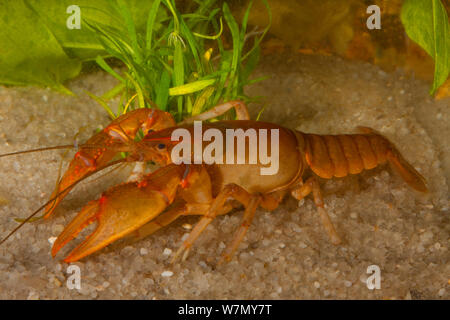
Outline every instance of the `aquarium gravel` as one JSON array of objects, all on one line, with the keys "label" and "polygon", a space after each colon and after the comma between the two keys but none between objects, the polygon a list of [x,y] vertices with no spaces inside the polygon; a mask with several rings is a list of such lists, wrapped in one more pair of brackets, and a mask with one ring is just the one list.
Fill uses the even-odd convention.
[{"label": "aquarium gravel", "polygon": [[[402,72],[387,73],[370,64],[346,61],[336,57],[292,55],[288,56],[269,55],[264,57],[255,76],[270,75],[269,79],[249,87],[249,94],[264,96],[263,103],[249,105],[254,118],[265,103],[261,118],[307,132],[322,133],[350,133],[359,125],[374,127],[393,141],[408,161],[426,177],[430,190],[426,196],[414,192],[387,167],[380,167],[357,176],[321,181],[326,208],[344,242],[340,247],[332,245],[322,227],[311,198],[298,202],[289,198],[274,212],[259,210],[244,240],[230,263],[216,267],[216,262],[239,224],[242,210],[217,218],[199,238],[186,261],[170,265],[169,260],[198,218],[184,217],[140,242],[122,240],[76,263],[81,273],[80,290],[67,285],[72,273],[61,260],[79,240],[70,243],[54,260],[50,254],[51,243],[85,203],[99,196],[102,191],[126,178],[128,169],[118,170],[102,178],[100,174],[77,186],[61,204],[54,219],[27,224],[0,247],[0,299],[450,299],[449,233],[450,131],[450,99],[435,101],[428,95],[429,84],[406,77]],[[76,96],[69,96],[45,89],[0,87],[0,153],[60,144],[75,144],[74,135],[81,142],[110,121],[106,112],[87,96],[84,90],[100,95],[116,83],[102,71],[81,76],[67,85]],[[54,187],[63,150],[0,158],[0,235],[4,236],[18,224],[13,218],[24,218],[45,202]],[[372,275],[366,271],[370,265],[379,266],[381,273],[380,289],[369,290],[365,281]]]}]

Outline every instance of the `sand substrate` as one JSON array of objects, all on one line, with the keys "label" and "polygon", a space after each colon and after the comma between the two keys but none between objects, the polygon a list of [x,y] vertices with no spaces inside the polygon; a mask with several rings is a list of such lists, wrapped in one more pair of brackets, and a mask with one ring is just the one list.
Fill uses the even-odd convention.
[{"label": "sand substrate", "polygon": [[[369,126],[379,130],[395,143],[403,154],[427,179],[430,191],[426,197],[413,191],[387,167],[380,167],[357,176],[321,181],[326,208],[344,242],[340,247],[332,245],[323,229],[311,198],[299,202],[288,199],[274,212],[258,210],[251,227],[234,258],[230,263],[216,267],[217,260],[239,224],[242,210],[217,218],[198,240],[186,261],[171,266],[169,260],[188,231],[186,224],[194,225],[198,217],[183,217],[168,227],[137,243],[121,241],[76,263],[81,273],[81,290],[67,288],[68,265],[60,261],[80,240],[72,242],[54,260],[50,255],[50,239],[58,235],[84,204],[127,175],[126,169],[77,186],[60,206],[54,218],[27,224],[0,247],[0,299],[331,299],[446,299],[450,298],[449,232],[450,126],[450,100],[433,101],[428,95],[429,84],[408,78],[400,73],[388,74],[369,64],[345,61],[335,57],[299,56],[265,56],[255,76],[269,75],[270,79],[250,87],[247,93],[264,97],[263,103],[250,105],[254,117],[265,103],[262,119],[271,121],[307,132],[320,133],[350,133],[357,125]],[[77,139],[81,142],[109,121],[105,111],[85,94],[87,90],[99,95],[114,85],[114,80],[100,72],[79,77],[68,85],[77,96],[66,96],[49,90],[30,88],[0,88],[0,153],[59,144],[73,144],[75,134],[82,129]],[[62,150],[0,158],[0,235],[4,236],[17,225],[13,218],[25,217],[48,199],[56,181]],[[366,284],[367,267],[377,264],[381,271],[381,289],[369,290]]]}]

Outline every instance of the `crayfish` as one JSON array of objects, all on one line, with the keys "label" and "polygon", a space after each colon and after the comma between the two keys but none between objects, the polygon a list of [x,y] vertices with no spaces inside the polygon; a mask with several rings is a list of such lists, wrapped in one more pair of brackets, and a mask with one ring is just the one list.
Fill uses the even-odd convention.
[{"label": "crayfish", "polygon": [[[190,215],[201,215],[200,219],[173,257],[173,262],[182,255],[184,260],[195,241],[213,220],[239,206],[245,207],[241,224],[228,247],[224,250],[221,261],[229,261],[238,247],[250,225],[258,207],[271,211],[275,209],[288,193],[299,201],[311,193],[322,224],[332,243],[338,245],[341,241],[325,209],[317,177],[328,179],[355,174],[388,162],[410,187],[421,192],[427,192],[425,180],[402,156],[392,143],[373,129],[361,127],[359,134],[325,135],[311,134],[285,128],[272,123],[250,120],[247,108],[241,101],[231,101],[217,106],[204,113],[194,116],[176,124],[171,115],[158,109],[138,109],[120,116],[80,147],[47,203],[34,213],[45,208],[44,218],[52,217],[58,205],[76,184],[94,173],[118,163],[131,162],[155,162],[161,167],[148,175],[141,171],[138,181],[130,181],[111,188],[103,193],[99,199],[90,201],[64,229],[54,243],[51,251],[52,257],[91,223],[98,222],[95,230],[65,258],[64,262],[73,262],[101,249],[116,240],[129,235],[139,239],[153,233],[181,216]],[[224,151],[230,142],[217,138],[221,133],[224,137],[231,128],[245,133],[251,130],[276,130],[276,142],[273,135],[267,135],[264,142],[266,154],[271,153],[271,158],[277,152],[282,155],[275,174],[261,174],[261,169],[270,166],[263,152],[255,153],[254,145],[261,145],[258,135],[252,143],[249,135],[244,136],[244,145],[231,145],[231,158],[240,151],[244,151],[240,161],[229,163]],[[215,118],[234,108],[238,120],[226,120],[204,123],[203,127],[215,132],[214,153],[208,143],[213,138],[199,140],[191,137],[196,135],[196,122]],[[192,147],[183,156],[184,162],[173,158],[174,150],[179,148],[181,143]],[[208,148],[216,162],[196,157],[197,150],[204,151]],[[192,135],[181,138],[172,139],[181,128]],[[135,139],[139,130],[145,135],[139,142]],[[308,172],[312,174],[304,182],[302,177]],[[119,153],[127,156],[117,160]]]}]

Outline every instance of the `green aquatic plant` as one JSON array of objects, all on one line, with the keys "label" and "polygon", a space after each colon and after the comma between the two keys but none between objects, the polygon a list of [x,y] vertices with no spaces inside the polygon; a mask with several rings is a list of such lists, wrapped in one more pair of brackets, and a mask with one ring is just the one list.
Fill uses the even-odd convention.
[{"label": "green aquatic plant", "polygon": [[[170,112],[180,121],[184,115],[197,114],[216,104],[221,100],[242,99],[247,102],[251,99],[244,94],[244,86],[254,82],[249,77],[259,58],[259,45],[269,26],[253,39],[253,45],[246,45],[248,38],[246,34],[248,17],[252,4],[251,0],[245,13],[240,28],[226,2],[221,8],[216,6],[216,0],[199,1],[194,13],[180,14],[172,0],[154,0],[148,14],[145,33],[138,33],[127,4],[122,0],[116,0],[116,9],[122,19],[113,27],[89,20],[85,21],[97,36],[99,41],[109,55],[123,62],[128,70],[119,75],[100,55],[96,59],[98,65],[117,79],[119,84],[101,97],[90,95],[104,107],[113,118],[135,107],[149,107],[153,101],[159,108]],[[121,95],[118,111],[114,113],[106,101],[116,95]],[[224,42],[225,29],[228,29],[232,43],[231,48],[226,48]],[[266,6],[270,16],[270,10],[266,0],[263,0]],[[159,27],[155,28],[155,21],[159,21]]]},{"label": "green aquatic plant", "polygon": [[[0,33],[0,83],[10,85],[36,85],[50,87],[65,93],[71,93],[62,83],[77,76],[85,64],[94,62],[117,79],[120,83],[100,97],[87,93],[105,108],[112,118],[137,107],[149,107],[153,102],[160,108],[170,112],[180,119],[185,115],[199,113],[222,100],[241,98],[248,102],[250,98],[244,95],[243,87],[261,79],[250,80],[250,75],[258,61],[260,51],[259,44],[270,27],[271,15],[267,0],[260,0],[267,9],[269,20],[268,26],[258,32],[247,33],[247,20],[254,1],[250,1],[240,24],[235,20],[227,3],[214,0],[193,1],[188,4],[189,13],[180,13],[174,0],[101,0],[94,2],[87,0],[78,0],[80,27],[75,29],[68,28],[67,24],[71,17],[72,1],[66,0],[60,1],[18,0],[0,3],[0,27],[5,31]],[[121,99],[118,108],[108,105],[108,100],[120,94]],[[125,69],[113,68],[111,62],[117,66],[114,60],[123,62]],[[21,21],[20,28],[15,28],[13,23]]]},{"label": "green aquatic plant", "polygon": [[433,59],[435,63],[434,78],[429,94],[434,94],[439,87],[445,82],[449,75],[450,71],[450,26],[446,10],[440,0],[405,0],[402,6],[401,15],[401,19],[407,33],[410,38],[421,46]]}]

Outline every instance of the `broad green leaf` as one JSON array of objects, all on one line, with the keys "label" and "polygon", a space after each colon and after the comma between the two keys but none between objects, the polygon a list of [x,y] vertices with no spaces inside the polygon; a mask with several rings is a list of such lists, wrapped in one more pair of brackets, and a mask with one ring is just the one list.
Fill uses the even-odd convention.
[{"label": "broad green leaf", "polygon": [[21,85],[36,84],[42,86],[49,86],[64,92],[69,92],[60,84],[66,80],[74,77],[81,71],[81,62],[68,57],[53,34],[31,8],[27,6],[23,0],[10,1],[0,2],[0,27],[2,31],[0,33],[0,83],[16,85]]},{"label": "broad green leaf", "polygon": [[[81,19],[80,29],[68,29],[66,20],[73,14],[67,12],[67,8],[74,4],[73,0],[16,0],[18,1],[0,1],[0,66],[0,83],[16,85],[36,85],[52,87],[64,92],[68,92],[61,83],[78,75],[81,70],[81,61],[88,60],[93,60],[98,56],[105,56],[109,54],[104,49],[103,44],[87,25],[86,21],[94,22],[107,26],[113,27],[122,25],[121,29],[128,30],[122,22],[123,18],[120,11],[114,5],[115,1],[105,0],[100,0],[93,2],[89,0],[80,0],[75,3],[80,7]],[[127,0],[121,2],[131,9],[128,18],[132,17],[136,25],[136,30],[145,29],[145,24],[149,9],[152,1]]]},{"label": "broad green leaf", "polygon": [[409,37],[420,45],[435,61],[435,65],[434,80],[429,94],[434,94],[437,89],[446,81],[450,71],[450,28],[447,13],[442,3],[438,0],[405,0],[402,7],[401,14],[401,20]]},{"label": "broad green leaf", "polygon": [[[101,54],[105,55],[105,52],[101,45],[96,38],[92,31],[84,26],[83,20],[86,19],[102,22],[109,25],[116,23],[113,18],[113,10],[109,5],[107,0],[102,0],[98,1],[95,8],[92,7],[92,1],[83,0],[75,2],[68,0],[57,1],[55,0],[44,1],[40,0],[24,0],[27,4],[35,13],[53,34],[68,55],[73,58],[79,58],[83,60],[87,60]],[[67,21],[72,14],[67,12],[68,8],[75,3],[80,9],[80,19],[81,17],[80,29],[69,29],[67,26]],[[25,25],[28,20],[23,20]]]},{"label": "broad green leaf", "polygon": [[[106,53],[104,49],[93,32],[85,24],[86,21],[113,27],[121,26],[125,31],[128,26],[123,19],[122,14],[125,12],[114,5],[116,1],[106,0],[79,0],[75,2],[72,0],[25,0],[41,18],[57,39],[70,57],[76,57],[82,60],[90,60],[94,59],[99,55],[105,55]],[[146,16],[145,15],[149,10],[152,1],[128,0],[121,4],[129,8],[130,13],[137,30],[141,30],[145,29]],[[67,8],[75,4],[80,8],[81,22],[80,29],[69,29],[67,26],[67,20],[71,14],[67,12]]]}]

